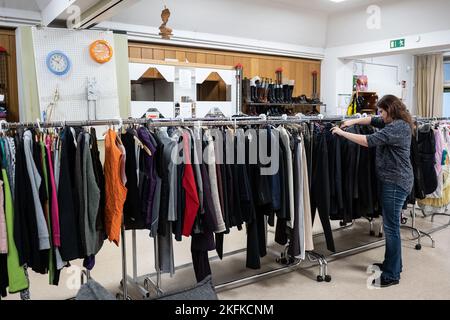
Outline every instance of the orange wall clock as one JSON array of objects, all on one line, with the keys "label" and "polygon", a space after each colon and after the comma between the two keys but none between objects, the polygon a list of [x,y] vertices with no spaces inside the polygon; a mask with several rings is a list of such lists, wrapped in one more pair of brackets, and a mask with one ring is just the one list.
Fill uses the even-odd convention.
[{"label": "orange wall clock", "polygon": [[112,48],[106,40],[95,40],[90,46],[90,55],[96,62],[101,63],[105,63],[109,61],[112,57],[113,53],[113,49]]}]

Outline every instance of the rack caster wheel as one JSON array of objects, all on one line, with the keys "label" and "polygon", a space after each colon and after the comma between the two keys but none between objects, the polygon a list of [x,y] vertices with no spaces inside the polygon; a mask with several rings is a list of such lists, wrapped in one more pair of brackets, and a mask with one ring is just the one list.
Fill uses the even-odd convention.
[{"label": "rack caster wheel", "polygon": [[329,275],[325,275],[325,279],[323,279],[327,282],[330,282],[331,280],[331,276]]},{"label": "rack caster wheel", "polygon": [[340,221],[340,223],[339,223],[341,227],[347,226],[345,225],[347,224],[343,221]]},{"label": "rack caster wheel", "polygon": [[402,218],[401,219],[401,224],[406,224],[408,219],[404,217]]},{"label": "rack caster wheel", "polygon": [[382,238],[383,237],[383,233],[380,232],[378,235],[379,238]]},{"label": "rack caster wheel", "polygon": [[323,276],[319,275],[317,277],[317,282],[323,282],[324,280]]},{"label": "rack caster wheel", "polygon": [[[119,300],[123,300],[123,293],[117,293],[116,295],[116,299]],[[128,295],[126,300],[132,300],[130,296],[129,297]]]},{"label": "rack caster wheel", "polygon": [[421,250],[422,247],[421,244],[416,244],[415,249],[417,250]]},{"label": "rack caster wheel", "polygon": [[370,232],[370,236],[375,236],[375,231],[371,230]]}]

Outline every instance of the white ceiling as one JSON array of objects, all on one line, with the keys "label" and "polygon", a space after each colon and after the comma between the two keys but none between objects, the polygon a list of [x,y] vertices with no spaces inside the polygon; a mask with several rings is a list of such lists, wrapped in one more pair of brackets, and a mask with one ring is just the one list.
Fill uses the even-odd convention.
[{"label": "white ceiling", "polygon": [[37,4],[41,11],[47,7],[47,5],[53,0],[35,0],[36,4]]},{"label": "white ceiling", "polygon": [[[80,8],[81,12],[84,12],[93,6],[98,2],[100,1],[96,0],[77,0],[76,3],[76,5]],[[66,11],[65,11],[58,16],[58,19],[63,20],[67,19],[72,13],[70,13]]]},{"label": "white ceiling", "polygon": [[[1,8],[6,8],[22,10],[36,11],[40,11],[40,8],[36,2],[41,0],[0,0],[0,11],[1,13]],[[49,2],[51,1],[49,0],[43,0]]]},{"label": "white ceiling", "polygon": [[[301,9],[303,8],[313,10],[325,12],[330,14],[336,12],[344,11],[370,5],[371,4],[380,4],[388,2],[395,2],[399,0],[346,0],[340,3],[336,3],[329,0],[270,0],[270,3],[279,5],[288,6],[292,8]],[[263,5],[266,0],[245,0],[247,2],[253,3],[256,7],[258,5]],[[238,0],[232,0],[235,1],[240,1]]]},{"label": "white ceiling", "polygon": [[[375,3],[379,3],[394,2],[399,0],[349,0],[339,3],[335,3],[329,0],[251,0],[245,0],[246,3],[251,3],[256,6],[265,5],[269,4],[300,9],[304,8],[328,13],[332,13],[351,9],[369,5]],[[0,0],[0,8],[4,7],[6,8],[35,11],[41,11],[53,0]],[[222,1],[235,1],[237,4],[243,0],[219,0]],[[159,8],[161,4],[153,2]],[[94,1],[85,1],[91,3]],[[164,1],[160,3],[165,3],[168,1]],[[238,4],[236,9],[239,9]]]}]

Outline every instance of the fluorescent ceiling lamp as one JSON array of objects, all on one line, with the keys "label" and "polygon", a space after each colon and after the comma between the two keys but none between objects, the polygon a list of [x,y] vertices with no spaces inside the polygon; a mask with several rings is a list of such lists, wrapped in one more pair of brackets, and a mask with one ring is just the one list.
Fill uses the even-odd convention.
[{"label": "fluorescent ceiling lamp", "polygon": [[336,3],[341,3],[339,2],[347,1],[345,0],[329,0]]}]

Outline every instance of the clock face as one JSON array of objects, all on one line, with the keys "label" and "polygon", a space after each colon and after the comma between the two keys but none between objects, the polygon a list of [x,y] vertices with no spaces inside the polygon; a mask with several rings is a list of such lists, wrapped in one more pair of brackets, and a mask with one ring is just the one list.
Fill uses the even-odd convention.
[{"label": "clock face", "polygon": [[108,62],[111,58],[113,54],[113,52],[112,48],[107,41],[103,40],[98,40],[94,42],[93,42],[90,47],[90,54],[93,59],[97,62],[99,63],[103,63]]},{"label": "clock face", "polygon": [[56,75],[60,75],[58,76],[64,75],[70,70],[71,64],[69,59],[63,52],[59,51],[53,51],[48,54],[47,59],[47,66],[50,71]]}]

